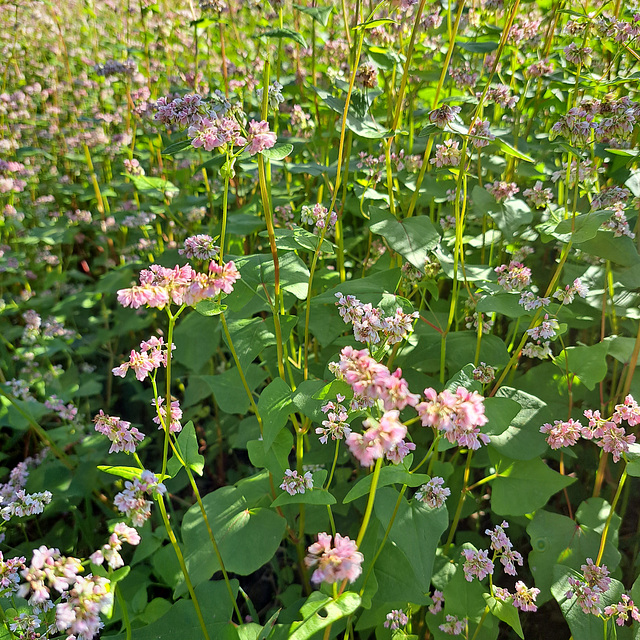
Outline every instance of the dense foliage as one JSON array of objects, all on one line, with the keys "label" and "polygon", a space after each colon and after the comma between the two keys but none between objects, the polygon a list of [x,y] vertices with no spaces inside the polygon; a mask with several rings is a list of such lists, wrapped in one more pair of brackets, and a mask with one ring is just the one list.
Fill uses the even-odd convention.
[{"label": "dense foliage", "polygon": [[310,1],[199,0],[2,0],[0,9],[0,500],[0,640],[44,638],[142,640],[177,638],[243,640],[330,638],[570,638],[640,638],[638,501],[640,400],[639,248],[640,19],[635,0],[456,0]]}]

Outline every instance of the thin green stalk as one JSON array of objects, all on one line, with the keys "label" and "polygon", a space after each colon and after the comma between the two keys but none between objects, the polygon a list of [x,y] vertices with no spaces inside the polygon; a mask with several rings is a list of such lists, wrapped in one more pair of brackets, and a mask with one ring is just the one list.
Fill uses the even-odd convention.
[{"label": "thin green stalk", "polygon": [[398,496],[392,515],[384,533],[383,538],[375,554],[364,578],[360,593],[361,597],[364,594],[365,588],[369,578],[374,568],[376,562],[382,552],[387,540],[396,517],[403,497],[408,485],[404,484]]},{"label": "thin green stalk", "polygon": [[162,518],[171,543],[173,547],[186,583],[187,588],[193,602],[196,612],[205,640],[210,640],[200,605],[190,578],[188,572],[184,559],[168,517],[164,501],[164,497],[161,494],[158,498],[158,502]]},{"label": "thin green stalk", "polygon": [[263,432],[263,422],[244,373],[232,340],[224,314],[220,314],[221,321],[224,333],[231,353],[239,374],[244,388],[259,425],[260,433],[262,436]]},{"label": "thin green stalk", "polygon": [[[334,186],[332,200],[329,209],[329,213],[334,210],[340,185],[348,111],[354,86],[358,63],[362,51],[364,36],[364,29],[361,29],[359,34],[355,60],[352,69],[349,86],[344,106],[336,172],[336,178]],[[306,302],[304,336],[304,379],[308,380],[309,325],[312,291],[312,285],[316,267],[324,238],[329,226],[327,223],[323,230],[317,247],[313,255],[308,283],[308,290]]]},{"label": "thin green stalk", "polygon": [[363,539],[370,520],[373,508],[377,486],[382,466],[383,458],[378,458],[375,465],[367,504],[361,527],[356,540],[356,544],[359,548]]},{"label": "thin green stalk", "polygon": [[[284,359],[280,318],[280,276],[279,261],[275,237],[272,208],[266,174],[264,157],[258,153],[258,172],[261,197],[272,257],[274,265],[274,290],[273,315],[277,354],[277,365],[280,378],[285,379]],[[263,77],[262,118],[266,121],[268,108],[269,75],[270,71],[269,57],[266,55]]]},{"label": "thin green stalk", "polygon": [[473,450],[469,449],[467,453],[467,459],[464,472],[463,481],[463,485],[456,510],[443,551],[444,555],[448,555],[459,521],[468,490],[468,483],[470,475],[470,469]]},{"label": "thin green stalk", "polygon": [[328,479],[324,488],[328,490],[331,484],[336,467],[339,453],[339,447],[340,439],[336,439],[335,450],[333,461],[330,473]]},{"label": "thin green stalk", "polygon": [[[456,36],[466,0],[460,0],[457,10],[454,26],[449,41],[449,45],[442,68],[440,77],[437,85],[432,105],[432,109],[436,109],[445,80],[455,45]],[[420,187],[424,178],[425,173],[429,165],[429,160],[434,140],[434,135],[430,135],[427,142],[427,146],[424,153],[422,165],[417,178],[415,188],[407,213],[407,217],[411,217],[415,208],[419,195]]]},{"label": "thin green stalk", "polygon": [[117,582],[115,588],[117,598],[121,608],[122,609],[123,623],[125,627],[126,636],[126,640],[131,640],[132,636],[132,631],[131,624],[128,612],[127,604],[122,594],[120,586]]},{"label": "thin green stalk", "polygon": [[627,477],[627,464],[625,459],[625,465],[621,476],[618,485],[614,498],[611,504],[610,511],[605,524],[602,534],[598,553],[595,564],[599,565],[602,559],[604,553],[606,542],[612,519],[615,513],[615,510]]}]

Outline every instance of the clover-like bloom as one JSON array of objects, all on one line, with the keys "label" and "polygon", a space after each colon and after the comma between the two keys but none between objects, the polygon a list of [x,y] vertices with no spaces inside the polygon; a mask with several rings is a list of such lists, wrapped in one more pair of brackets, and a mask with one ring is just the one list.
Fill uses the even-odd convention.
[{"label": "clover-like bloom", "polygon": [[282,483],[279,487],[292,496],[298,494],[304,494],[307,489],[313,489],[313,481],[311,473],[308,471],[301,476],[296,470],[287,469]]},{"label": "clover-like bloom", "polygon": [[494,567],[493,562],[489,559],[487,550],[479,550],[465,549],[460,553],[465,559],[463,566],[464,575],[466,580],[471,582],[475,576],[480,580],[493,573]]},{"label": "clover-like bloom", "polygon": [[435,476],[425,484],[421,486],[414,496],[416,499],[434,509],[442,507],[445,503],[447,497],[451,494],[451,490],[447,487],[444,487],[444,479],[440,477]]},{"label": "clover-like bloom", "polygon": [[250,155],[254,155],[263,150],[271,148],[275,145],[277,138],[276,133],[270,132],[268,122],[264,120],[260,122],[253,120],[249,123],[247,140],[248,142],[247,150]]},{"label": "clover-like bloom", "polygon": [[357,549],[357,544],[347,536],[336,534],[333,548],[331,535],[323,532],[318,534],[318,541],[308,547],[308,554],[305,559],[305,564],[308,568],[315,567],[311,580],[315,583],[325,582],[332,583],[347,580],[352,583],[358,578],[362,571],[361,565],[364,559],[363,555]]}]

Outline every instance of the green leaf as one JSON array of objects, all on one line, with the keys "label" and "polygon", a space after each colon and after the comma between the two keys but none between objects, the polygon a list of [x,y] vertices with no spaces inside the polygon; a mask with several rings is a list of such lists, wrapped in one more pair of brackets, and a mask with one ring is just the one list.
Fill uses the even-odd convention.
[{"label": "green leaf", "polygon": [[227,305],[221,304],[213,300],[202,300],[196,304],[195,308],[198,313],[204,316],[209,317],[219,315],[227,309]]},{"label": "green leaf", "polygon": [[499,47],[499,43],[494,41],[482,42],[474,42],[470,41],[466,42],[458,41],[457,40],[456,45],[462,49],[474,53],[488,53],[495,50]]},{"label": "green leaf", "polygon": [[271,447],[266,448],[263,440],[251,440],[247,442],[247,450],[251,464],[258,469],[266,469],[273,475],[275,479],[283,478],[285,469],[289,468],[288,458],[292,448],[293,442],[293,437],[290,431],[286,430],[280,431]]},{"label": "green leaf", "polygon": [[598,230],[595,236],[581,244],[580,249],[588,254],[609,260],[617,264],[630,267],[640,263],[640,258],[635,243],[631,238],[625,236],[619,237],[615,237],[613,231],[605,230]]},{"label": "green leaf", "polygon": [[500,138],[496,138],[493,143],[500,147],[501,150],[508,155],[515,157],[528,162],[535,163],[535,160],[528,155],[520,151],[505,141]]},{"label": "green leaf", "polygon": [[355,612],[360,605],[361,599],[359,595],[351,592],[345,592],[335,600],[317,591],[310,595],[300,610],[303,617],[302,621],[292,623],[288,636],[288,640],[306,640],[324,628],[342,618]]},{"label": "green leaf", "polygon": [[[389,534],[389,541],[402,551],[413,570],[415,583],[425,595],[429,591],[434,560],[440,537],[448,525],[448,513],[445,506],[438,509],[433,509],[416,500],[409,503],[403,496],[400,500],[395,520]],[[378,490],[374,507],[375,514],[383,529],[387,527],[398,502],[399,492],[389,487]],[[411,581],[410,576],[401,576],[404,581]]]},{"label": "green leaf", "polygon": [[521,625],[517,608],[512,604],[499,601],[494,598],[488,593],[484,593],[483,596],[492,614],[502,621],[507,623],[516,632],[518,636],[524,640],[524,636]]},{"label": "green leaf", "polygon": [[608,220],[611,216],[611,212],[605,211],[598,211],[580,215],[574,218],[570,218],[559,222],[551,234],[564,241],[572,240],[574,244],[582,243],[595,237],[602,224]]},{"label": "green leaf", "polygon": [[[204,314],[192,313],[185,316],[177,326],[174,333],[174,343],[176,347],[172,359],[187,367],[192,373],[200,373],[216,352],[220,342],[219,323],[215,320],[211,320]],[[213,301],[203,301],[203,304]]]},{"label": "green leaf", "polygon": [[191,140],[186,139],[171,144],[164,148],[161,155],[171,156],[176,154],[190,147],[191,147]]},{"label": "green leaf", "polygon": [[[550,599],[554,564],[563,564],[578,571],[588,557],[595,559],[598,554],[602,531],[610,512],[610,505],[601,498],[591,498],[581,503],[576,513],[576,521],[565,516],[542,510],[537,511],[527,528],[532,550],[529,554],[528,562],[535,580],[536,587],[541,590],[538,599],[539,606]],[[615,513],[612,518],[602,561],[613,572],[620,562],[621,555],[617,549],[619,525],[622,519]]]},{"label": "green leaf", "polygon": [[592,346],[588,346],[566,347],[553,361],[561,370],[566,371],[567,366],[569,371],[579,378],[589,390],[593,390],[596,384],[603,380],[607,374],[607,367],[606,358],[609,348],[609,343],[604,341]]},{"label": "green leaf", "polygon": [[369,226],[371,232],[385,238],[393,250],[399,253],[409,262],[418,269],[422,270],[429,252],[435,248],[439,242],[440,236],[429,217],[425,215],[398,220],[391,213],[371,207],[371,222]]},{"label": "green leaf", "polygon": [[[285,520],[273,510],[266,508],[250,508],[245,498],[237,487],[226,486],[211,492],[201,499],[215,539],[228,572],[243,575],[249,575],[271,560],[281,543],[285,530]],[[198,505],[194,505],[184,515],[181,530],[184,547],[187,551],[185,559],[192,581],[199,583],[209,579],[220,567],[205,523]],[[182,581],[180,591],[186,591]]]},{"label": "green leaf", "polygon": [[[214,376],[208,375],[190,376],[185,399],[185,407],[192,406],[210,394],[214,395],[219,408],[226,413],[243,415],[248,411],[250,404],[237,368],[235,367]],[[254,389],[266,379],[267,373],[258,366],[252,364],[244,368],[245,377],[250,390]]]},{"label": "green leaf", "polygon": [[326,27],[328,23],[330,14],[333,10],[333,5],[326,7],[307,7],[296,4],[294,4],[293,7],[301,12],[306,14],[312,17],[316,21],[320,23],[321,25]]},{"label": "green leaf", "polygon": [[[168,609],[165,614],[150,624],[135,629],[134,634],[135,640],[174,640],[178,638],[201,639],[203,634],[192,599],[180,599]],[[238,636],[230,622],[232,611],[232,605],[224,580],[208,582],[200,585],[195,589],[210,638],[218,640],[237,640]],[[109,636],[111,640],[126,640],[129,636],[125,633]],[[230,582],[235,595],[238,589],[238,581],[234,579]]]},{"label": "green leaf", "polygon": [[391,19],[387,18],[381,18],[360,23],[353,27],[353,30],[358,30],[363,29],[367,30],[375,28],[379,26],[383,26],[387,24],[397,24],[397,22]]},{"label": "green leaf", "polygon": [[[430,476],[423,474],[411,474],[404,466],[398,465],[384,466],[380,472],[378,483],[378,489],[382,487],[394,484],[405,484],[411,487],[421,486],[430,480]],[[345,504],[357,499],[368,494],[371,486],[373,475],[369,474],[358,481],[347,494],[343,500]]]},{"label": "green leaf", "polygon": [[544,434],[540,433],[540,426],[553,418],[546,404],[537,397],[513,388],[503,386],[498,391],[495,397],[485,399],[485,412],[490,421],[483,430],[491,437],[490,447],[496,450],[503,456],[519,460],[530,460],[546,452],[548,447]]},{"label": "green leaf", "polygon": [[269,149],[264,149],[260,152],[262,156],[269,160],[282,160],[289,155],[290,155],[293,149],[293,145],[289,143],[280,143]]},{"label": "green leaf", "polygon": [[261,393],[258,402],[258,410],[263,422],[263,438],[265,449],[269,449],[273,443],[280,430],[285,427],[289,419],[289,414],[295,410],[292,401],[292,393],[291,389],[285,381],[280,378],[275,378]]},{"label": "green leaf", "polygon": [[299,33],[291,29],[285,28],[276,28],[263,33],[258,37],[263,37],[281,39],[291,39],[305,48],[308,46],[303,36]]},{"label": "green leaf", "polygon": [[550,497],[574,482],[575,478],[565,476],[551,469],[539,458],[523,461],[512,461],[505,459],[499,461],[499,476],[492,482],[491,508],[497,515],[506,516],[513,516],[529,514],[546,505]]},{"label": "green leaf", "polygon": [[157,192],[163,199],[166,193],[175,194],[179,192],[179,188],[171,182],[162,178],[143,175],[139,176],[131,175],[130,178],[137,190],[144,192]]},{"label": "green leaf", "polygon": [[100,471],[123,478],[127,480],[131,480],[135,478],[140,479],[143,470],[137,467],[116,466],[102,465],[98,465],[97,467]]},{"label": "green leaf", "polygon": [[509,318],[518,318],[530,313],[519,303],[520,296],[517,294],[505,293],[485,294],[479,301],[476,307],[478,311],[485,313],[490,313],[494,312],[502,314]]},{"label": "green leaf", "polygon": [[[193,422],[189,421],[182,429],[177,438],[178,450],[185,465],[200,476],[203,474],[205,458],[199,453],[199,446]],[[178,472],[182,465],[174,455],[169,461],[167,467],[169,473],[173,476]]]},{"label": "green leaf", "polygon": [[274,508],[280,506],[292,504],[332,505],[337,502],[335,497],[328,490],[318,488],[308,489],[302,494],[298,493],[293,496],[285,492],[281,494],[272,502],[271,507]]}]

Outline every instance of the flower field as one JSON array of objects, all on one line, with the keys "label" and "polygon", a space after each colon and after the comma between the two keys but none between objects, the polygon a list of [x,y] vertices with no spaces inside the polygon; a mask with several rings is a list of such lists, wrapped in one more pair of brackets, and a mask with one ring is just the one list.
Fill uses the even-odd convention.
[{"label": "flower field", "polygon": [[638,640],[640,636],[640,374],[640,231],[640,4],[633,0],[208,0],[0,0],[0,640],[201,640],[442,640],[452,635],[469,640]]}]

